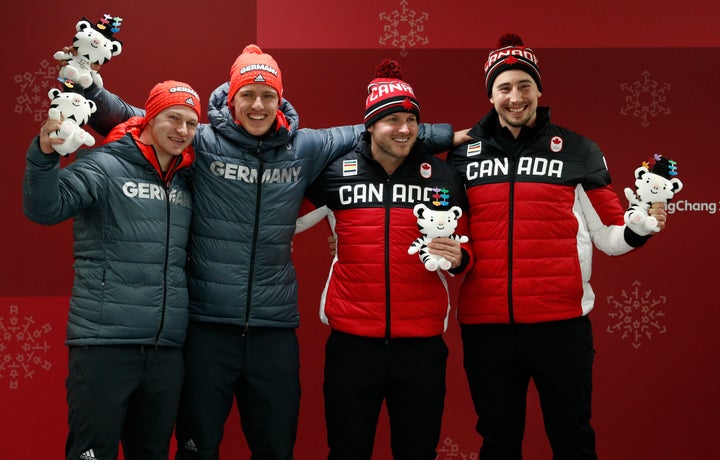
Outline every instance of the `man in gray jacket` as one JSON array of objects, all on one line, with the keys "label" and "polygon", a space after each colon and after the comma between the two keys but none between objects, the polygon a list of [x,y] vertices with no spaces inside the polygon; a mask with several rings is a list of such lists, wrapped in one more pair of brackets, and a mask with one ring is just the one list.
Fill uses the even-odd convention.
[{"label": "man in gray jacket", "polygon": [[111,142],[90,151],[79,152],[76,160],[62,169],[54,146],[64,142],[51,134],[61,126],[61,120],[47,119],[28,149],[23,187],[23,204],[26,217],[49,226],[73,217],[75,272],[67,329],[68,363],[67,393],[69,431],[66,446],[67,460],[117,458],[120,442],[126,460],[166,460],[180,396],[183,371],[183,347],[188,321],[188,299],[185,270],[186,254],[192,207],[192,197],[189,190],[189,168],[195,159],[191,144],[200,116],[200,102],[196,92],[184,82],[166,81],[155,86],[147,99],[145,117],[132,118],[109,134]]},{"label": "man in gray jacket", "polygon": [[[194,209],[189,260],[190,322],[185,350],[186,370],[182,400],[177,422],[178,459],[217,459],[226,419],[236,399],[246,440],[255,460],[292,460],[300,400],[298,343],[295,330],[299,324],[297,283],[290,250],[299,209],[306,189],[330,161],[351,149],[364,129],[362,125],[315,130],[298,128],[298,114],[283,96],[281,71],[276,61],[255,45],[248,45],[232,65],[229,81],[216,89],[209,100],[209,124],[201,124],[194,142],[197,158],[193,182]],[[99,107],[89,124],[102,134],[115,124],[139,112],[108,91],[92,86],[86,93]],[[421,125],[420,134],[435,152],[449,149],[453,136],[450,125]]]}]

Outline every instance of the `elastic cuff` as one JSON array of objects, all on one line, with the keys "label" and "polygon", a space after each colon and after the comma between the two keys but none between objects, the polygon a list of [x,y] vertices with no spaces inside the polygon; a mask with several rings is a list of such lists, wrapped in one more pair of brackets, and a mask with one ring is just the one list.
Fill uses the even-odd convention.
[{"label": "elastic cuff", "polygon": [[642,246],[651,238],[652,234],[641,236],[632,231],[627,225],[624,230],[624,238],[626,243],[632,247],[636,248]]},{"label": "elastic cuff", "polygon": [[456,275],[462,273],[468,265],[470,260],[470,257],[467,251],[463,248],[461,248],[461,262],[459,266],[453,269],[448,270],[448,272],[454,275]]}]

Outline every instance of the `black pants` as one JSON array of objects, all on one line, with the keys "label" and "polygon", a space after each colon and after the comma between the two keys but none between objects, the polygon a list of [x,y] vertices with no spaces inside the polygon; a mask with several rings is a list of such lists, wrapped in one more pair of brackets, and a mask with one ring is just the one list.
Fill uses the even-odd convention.
[{"label": "black pants", "polygon": [[594,354],[591,325],[587,316],[570,320],[546,323],[502,325],[498,324],[478,325],[461,325],[464,354],[464,365],[478,419],[477,430],[484,440],[479,454],[481,460],[518,460],[522,458],[522,443],[525,425],[527,392],[530,379],[533,379],[539,395],[546,433],[552,448],[554,460],[596,460],[594,432],[590,424],[591,414],[592,368]]},{"label": "black pants", "polygon": [[296,437],[300,395],[298,342],[294,328],[251,328],[245,333],[241,327],[190,322],[185,347],[186,372],[176,430],[178,445],[176,460],[218,459],[225,424],[235,398],[238,406],[242,429],[254,460],[291,460]]},{"label": "black pants", "polygon": [[107,346],[69,347],[67,390],[69,432],[66,445],[66,459],[77,460],[81,458],[114,459],[118,458],[118,445],[122,443],[124,458],[128,460],[167,460],[174,422],[177,410],[183,376],[183,359],[182,350],[178,348],[158,348],[138,346]]},{"label": "black pants", "polygon": [[330,449],[329,460],[367,460],[371,458],[379,413],[385,400],[390,422],[392,452],[394,460],[434,460],[439,439],[446,387],[445,380],[448,350],[441,336],[426,338],[393,339],[387,343],[382,339],[365,338],[333,331],[326,345],[326,356],[324,389],[326,424]]}]

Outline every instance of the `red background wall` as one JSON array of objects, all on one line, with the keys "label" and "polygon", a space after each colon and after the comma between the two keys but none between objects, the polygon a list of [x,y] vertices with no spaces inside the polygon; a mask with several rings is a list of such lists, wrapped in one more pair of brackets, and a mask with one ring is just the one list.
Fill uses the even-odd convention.
[{"label": "red background wall", "polygon": [[[714,133],[718,123],[716,93],[720,75],[720,39],[715,22],[720,10],[716,3],[696,0],[661,7],[656,3],[609,0],[597,6],[565,0],[548,4],[524,1],[485,5],[469,0],[450,2],[407,0],[340,2],[324,0],[258,2],[219,0],[185,5],[164,0],[112,2],[78,1],[60,7],[56,2],[40,0],[15,4],[4,16],[2,34],[8,56],[0,74],[3,85],[0,119],[8,135],[0,181],[4,259],[0,287],[0,438],[3,459],[62,458],[66,426],[64,326],[72,278],[71,224],[45,227],[30,223],[21,213],[21,185],[25,151],[48,111],[47,89],[55,85],[52,54],[73,39],[75,22],[83,16],[95,20],[105,13],[125,18],[117,38],[123,41],[124,51],[102,69],[106,86],[140,107],[153,83],[167,79],[188,80],[206,101],[211,91],[228,77],[230,65],[246,43],[257,43],[278,60],[283,71],[285,95],[299,111],[304,128],[358,123],[362,116],[366,85],[377,63],[386,56],[400,61],[423,106],[423,121],[450,122],[457,128],[470,127],[490,108],[483,84],[482,64],[501,33],[518,32],[539,55],[544,89],[542,104],[551,106],[554,120],[596,140],[605,152],[617,192],[632,184],[634,168],[655,151],[676,160],[685,187],[679,194],[667,229],[638,253],[614,259],[597,253],[593,280],[597,297],[593,320],[596,344],[594,418],[600,457],[614,460],[707,458],[713,450],[720,399],[717,394],[719,302],[716,295],[720,195],[712,178],[720,165]],[[329,267],[325,228],[319,226],[297,237],[293,246],[301,289],[302,404],[296,459],[317,460],[326,455],[321,388],[323,347],[328,331],[317,319],[318,298]],[[446,338],[451,350],[440,460],[476,459],[479,440],[461,364],[461,350],[456,323],[452,320]],[[525,447],[527,460],[550,459],[535,394],[531,392]],[[228,423],[222,453],[229,458],[248,458],[235,412]],[[377,434],[376,459],[390,459],[387,423],[383,418]]]}]

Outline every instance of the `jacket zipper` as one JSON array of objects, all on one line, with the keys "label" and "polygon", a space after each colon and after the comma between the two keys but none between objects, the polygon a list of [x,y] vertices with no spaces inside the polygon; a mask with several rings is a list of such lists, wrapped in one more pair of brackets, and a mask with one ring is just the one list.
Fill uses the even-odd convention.
[{"label": "jacket zipper", "polygon": [[171,186],[164,182],[164,186],[166,198],[166,223],[165,246],[165,252],[163,268],[163,286],[162,299],[161,318],[159,328],[154,341],[154,348],[157,349],[159,341],[164,325],[166,315],[167,301],[167,284],[168,266],[170,247],[170,226],[171,215],[170,192]]},{"label": "jacket zipper", "polygon": [[[385,346],[389,345],[391,334],[391,303],[390,288],[391,284],[390,273],[390,214],[390,204],[387,195],[384,196],[385,218],[384,238],[385,276],[386,304],[386,319],[385,342]],[[386,181],[388,185],[386,188],[386,194],[391,190],[391,179],[389,176]]]},{"label": "jacket zipper", "polygon": [[256,151],[256,156],[258,160],[257,191],[257,195],[253,233],[253,237],[250,257],[248,275],[248,284],[246,301],[245,320],[243,331],[244,336],[249,330],[249,325],[250,313],[252,302],[252,293],[254,274],[255,261],[257,249],[257,245],[259,230],[260,211],[262,194],[262,179],[264,171],[263,164],[264,159],[261,153],[261,149],[263,142],[259,140]]},{"label": "jacket zipper", "polygon": [[514,262],[513,258],[514,226],[515,193],[516,177],[517,172],[516,170],[521,151],[521,145],[515,140],[514,150],[513,154],[509,159],[510,163],[509,196],[509,210],[508,233],[508,306],[509,323],[515,324],[513,297],[513,268]]}]

